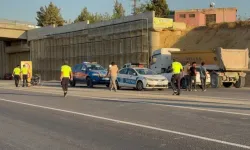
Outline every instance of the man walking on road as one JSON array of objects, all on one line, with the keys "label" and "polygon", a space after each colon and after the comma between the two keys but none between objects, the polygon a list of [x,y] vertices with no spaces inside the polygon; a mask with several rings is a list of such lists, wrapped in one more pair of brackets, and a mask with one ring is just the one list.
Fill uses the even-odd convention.
[{"label": "man walking on road", "polygon": [[23,82],[23,87],[26,87],[24,86],[28,87],[28,72],[29,74],[28,69],[24,64],[21,70]]},{"label": "man walking on road", "polygon": [[202,87],[202,91],[206,91],[206,81],[207,75],[206,73],[207,71],[205,67],[204,68],[205,62],[202,62],[200,68],[200,78]]},{"label": "man walking on road", "polygon": [[[173,92],[173,95],[180,95],[180,90],[181,86],[180,88],[181,73],[183,71],[183,67],[181,63],[176,61],[174,58],[172,65],[172,73],[173,73],[171,81],[172,86],[174,94]],[[177,83],[177,89],[176,86],[176,81]]]},{"label": "man walking on road", "polygon": [[14,68],[13,72],[13,76],[15,81],[15,86],[18,87],[21,73],[20,65],[18,65]]},{"label": "man walking on road", "polygon": [[60,78],[62,87],[64,93],[64,97],[66,97],[68,90],[68,88],[69,80],[73,80],[73,75],[72,70],[70,66],[68,66],[68,62],[66,61],[65,61],[63,66],[61,68],[61,74]]},{"label": "man walking on road", "polygon": [[[197,91],[196,88],[196,73],[197,75],[196,66],[196,62],[194,62],[193,61],[192,66],[190,69],[190,79],[191,77],[190,81],[189,86],[189,91]],[[193,86],[193,81],[194,83],[194,89]]]},{"label": "man walking on road", "polygon": [[116,83],[118,72],[118,68],[116,64],[114,63],[116,62],[112,62],[111,65],[111,67],[109,69],[110,83],[110,91],[112,91],[114,87],[116,93],[117,90],[117,86]]}]

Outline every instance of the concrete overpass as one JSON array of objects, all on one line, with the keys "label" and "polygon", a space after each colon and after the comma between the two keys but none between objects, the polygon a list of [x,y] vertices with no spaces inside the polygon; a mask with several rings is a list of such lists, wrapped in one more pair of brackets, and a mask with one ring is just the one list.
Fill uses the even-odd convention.
[{"label": "concrete overpass", "polygon": [[0,40],[9,40],[14,39],[14,40],[18,39],[23,40],[27,40],[27,35],[26,31],[32,29],[36,28],[36,26],[28,23],[16,21],[2,20],[0,20]]},{"label": "concrete overpass", "polygon": [[18,21],[2,20],[0,18],[0,78],[2,78],[3,77],[5,73],[11,73],[14,66],[20,63],[21,60],[29,60],[30,52],[29,54],[30,49],[28,44],[27,41],[27,31],[36,28],[36,26],[30,23]]}]

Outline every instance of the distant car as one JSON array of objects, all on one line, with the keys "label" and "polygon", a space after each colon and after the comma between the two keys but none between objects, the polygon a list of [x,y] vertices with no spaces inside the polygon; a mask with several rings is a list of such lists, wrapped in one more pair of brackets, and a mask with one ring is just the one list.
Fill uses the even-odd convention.
[{"label": "distant car", "polygon": [[70,85],[73,86],[74,86],[78,83],[86,83],[88,87],[92,87],[95,85],[99,84],[103,84],[107,86],[109,85],[109,78],[106,77],[107,71],[106,69],[105,69],[100,65],[96,63],[84,62],[83,63],[75,65],[72,69],[73,75],[73,81],[70,81]]},{"label": "distant car", "polygon": [[12,80],[13,78],[13,77],[11,73],[6,73],[4,76],[4,80]]},{"label": "distant car", "polygon": [[164,76],[156,74],[155,72],[150,69],[146,68],[124,68],[119,71],[119,72],[117,80],[117,84],[118,88],[125,87],[130,87],[138,90],[139,91],[143,90],[144,89],[157,89],[161,90],[167,88],[168,86],[168,80]]}]

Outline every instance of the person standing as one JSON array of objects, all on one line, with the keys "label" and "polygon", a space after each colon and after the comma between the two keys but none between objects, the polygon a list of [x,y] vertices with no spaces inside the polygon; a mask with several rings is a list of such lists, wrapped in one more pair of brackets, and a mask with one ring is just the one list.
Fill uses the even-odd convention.
[{"label": "person standing", "polygon": [[188,90],[188,89],[190,81],[190,61],[189,63],[188,61],[184,67],[183,74],[185,82],[185,86],[187,92]]},{"label": "person standing", "polygon": [[[172,74],[171,82],[174,94],[173,92],[173,95],[180,95],[180,91],[181,87],[180,85],[181,77],[181,72],[183,71],[183,67],[181,63],[176,61],[177,60],[173,59],[172,67],[172,71],[173,75]],[[177,89],[175,83],[177,82]]]},{"label": "person standing", "polygon": [[20,65],[18,65],[14,68],[13,72],[13,76],[15,81],[15,86],[18,87],[21,73]]},{"label": "person standing", "polygon": [[200,78],[202,87],[202,91],[205,92],[206,90],[206,84],[207,74],[206,73],[207,71],[204,65],[205,65],[205,62],[202,62],[200,68]]},{"label": "person standing", "polygon": [[115,93],[117,91],[117,87],[116,82],[119,68],[118,70],[118,68],[116,64],[115,63],[114,61],[113,63],[112,61],[111,66],[109,70],[110,82],[110,91],[112,91],[114,87]]},{"label": "person standing", "polygon": [[23,87],[26,87],[24,86],[28,87],[28,72],[29,74],[28,69],[26,66],[27,65],[23,65],[22,69],[21,70],[22,77],[23,81]]},{"label": "person standing", "polygon": [[70,80],[73,80],[73,75],[71,67],[68,65],[68,61],[65,61],[63,66],[61,68],[61,74],[60,78],[63,92],[64,93],[64,97],[66,97],[68,90],[68,85]]},{"label": "person standing", "polygon": [[[192,67],[190,67],[190,80],[189,87],[189,91],[197,91],[196,86],[196,77],[197,73],[196,68],[196,62],[193,62],[192,65]],[[194,87],[192,83],[194,82]]]},{"label": "person standing", "polygon": [[[110,81],[111,80],[110,73],[110,69],[112,66],[110,63],[109,68],[107,71],[107,73],[105,77],[110,79],[108,80]],[[111,85],[110,86],[110,82],[107,86],[109,89]]]}]

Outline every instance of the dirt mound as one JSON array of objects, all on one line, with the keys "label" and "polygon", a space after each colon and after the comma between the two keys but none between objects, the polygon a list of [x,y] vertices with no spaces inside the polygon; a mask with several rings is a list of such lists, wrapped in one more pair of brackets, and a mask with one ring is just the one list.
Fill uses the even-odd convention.
[{"label": "dirt mound", "polygon": [[[161,40],[161,47],[166,47],[179,48],[183,50],[208,50],[220,47],[234,49],[232,48],[242,49],[249,48],[250,50],[250,22],[248,21],[246,22],[242,22],[226,23],[209,25],[208,27],[204,27],[190,28],[184,31],[172,31],[168,30],[160,32]],[[250,86],[250,75],[248,72],[247,81],[247,85]]]},{"label": "dirt mound", "polygon": [[161,42],[163,47],[169,47],[180,48],[184,50],[204,50],[213,49],[218,47],[229,48],[237,48],[239,49],[250,48],[250,27],[248,28],[239,27],[235,28],[217,28],[199,27],[201,28],[197,28],[189,29],[185,31],[165,31],[161,32]]}]

